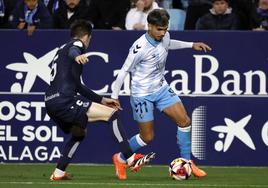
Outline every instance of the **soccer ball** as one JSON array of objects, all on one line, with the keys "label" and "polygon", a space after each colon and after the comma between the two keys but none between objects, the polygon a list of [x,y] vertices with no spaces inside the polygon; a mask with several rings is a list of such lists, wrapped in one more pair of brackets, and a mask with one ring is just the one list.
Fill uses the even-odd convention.
[{"label": "soccer ball", "polygon": [[187,180],[191,175],[192,169],[191,171],[190,163],[189,161],[183,158],[176,158],[170,163],[169,168],[169,173],[171,177],[175,180]]}]

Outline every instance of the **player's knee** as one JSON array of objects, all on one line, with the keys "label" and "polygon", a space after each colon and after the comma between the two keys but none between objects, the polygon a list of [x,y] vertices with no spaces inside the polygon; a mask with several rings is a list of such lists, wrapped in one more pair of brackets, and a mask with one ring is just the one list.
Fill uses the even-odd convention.
[{"label": "player's knee", "polygon": [[187,127],[191,125],[191,119],[186,115],[179,123],[178,121],[178,125],[181,127]]},{"label": "player's knee", "polygon": [[152,132],[153,133],[140,134],[141,139],[147,144],[148,144],[153,141],[154,137],[154,133]]},{"label": "player's knee", "polygon": [[84,138],[86,135],[86,130],[80,127],[73,126],[71,130],[72,136],[78,138]]}]

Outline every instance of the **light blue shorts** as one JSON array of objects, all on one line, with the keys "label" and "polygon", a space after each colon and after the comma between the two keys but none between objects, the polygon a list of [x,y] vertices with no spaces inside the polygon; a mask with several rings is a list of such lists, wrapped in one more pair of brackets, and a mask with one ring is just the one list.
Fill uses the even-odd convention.
[{"label": "light blue shorts", "polygon": [[138,97],[130,96],[130,101],[132,108],[134,120],[138,122],[146,122],[154,120],[154,114],[153,116],[154,106],[161,111],[162,111],[166,108],[171,106],[178,102],[181,102],[180,98],[176,95],[172,89],[167,85],[162,88],[158,91],[152,94],[146,96]]}]

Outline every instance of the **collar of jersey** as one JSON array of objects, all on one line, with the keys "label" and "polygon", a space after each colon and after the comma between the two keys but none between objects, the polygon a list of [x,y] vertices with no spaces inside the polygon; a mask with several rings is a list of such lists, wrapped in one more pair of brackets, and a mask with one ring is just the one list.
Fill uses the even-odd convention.
[{"label": "collar of jersey", "polygon": [[145,36],[147,40],[152,46],[156,47],[160,42],[159,41],[155,41],[147,32],[145,35]]}]

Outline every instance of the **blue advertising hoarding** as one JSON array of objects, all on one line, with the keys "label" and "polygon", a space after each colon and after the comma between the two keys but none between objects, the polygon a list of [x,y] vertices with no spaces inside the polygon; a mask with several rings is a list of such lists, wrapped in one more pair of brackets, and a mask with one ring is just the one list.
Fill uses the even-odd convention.
[{"label": "blue advertising hoarding", "polygon": [[[268,104],[267,99],[267,71],[268,55],[265,41],[268,41],[268,32],[171,32],[171,38],[186,41],[202,41],[208,43],[213,49],[210,53],[197,52],[191,49],[170,50],[166,67],[166,78],[172,88],[181,98],[192,120],[192,149],[193,157],[199,164],[210,165],[235,165],[268,166],[268,119],[265,108]],[[69,31],[37,31],[32,37],[28,37],[25,32],[11,31],[0,31],[1,51],[0,76],[0,162],[56,162],[60,155],[61,150],[68,136],[64,135],[49,118],[46,113],[44,105],[44,91],[48,85],[50,72],[50,63],[59,47],[69,40]],[[108,95],[112,92],[113,82],[127,55],[129,47],[143,32],[115,31],[94,31],[92,39],[88,52],[90,52],[89,63],[84,67],[83,82],[100,94]],[[77,163],[111,163],[111,155],[119,149],[113,142],[105,123],[90,123],[88,127],[88,135],[81,145],[74,159]],[[155,115],[155,140],[146,148],[141,150],[141,152],[153,151],[157,153],[155,164],[167,164],[179,155],[179,151],[176,141],[176,125],[156,110]],[[120,98],[123,109],[123,121],[129,137],[138,132],[138,127],[133,119],[129,101],[129,90],[130,80],[129,75],[123,85]]]}]

